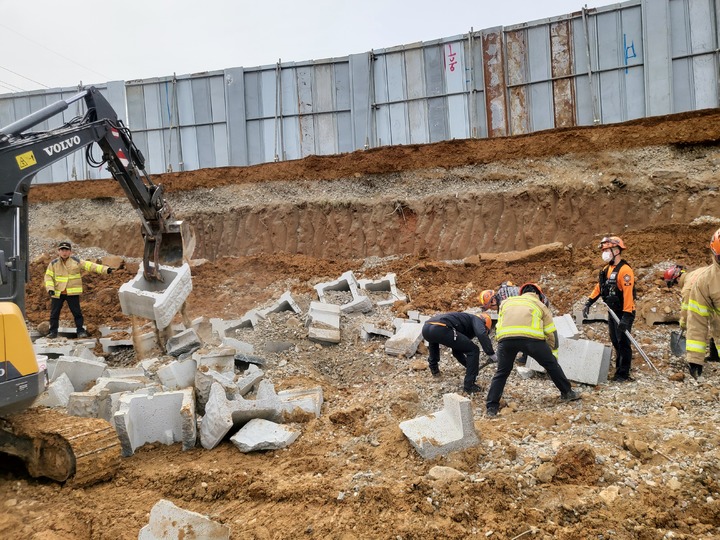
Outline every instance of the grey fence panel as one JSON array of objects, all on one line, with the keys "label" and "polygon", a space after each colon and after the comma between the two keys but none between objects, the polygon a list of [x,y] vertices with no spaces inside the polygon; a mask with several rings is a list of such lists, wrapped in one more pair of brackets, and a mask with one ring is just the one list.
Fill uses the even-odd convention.
[{"label": "grey fence panel", "polygon": [[[390,115],[390,89],[388,60],[394,56],[391,54],[385,54],[377,57],[373,64],[373,119],[375,135],[375,140],[377,145],[384,145],[399,144],[393,142]],[[393,83],[397,82],[397,77],[393,77]],[[397,66],[397,61],[392,64]]]},{"label": "grey fence panel", "polygon": [[341,153],[350,152],[354,150],[351,127],[352,123],[351,110],[351,86],[349,66],[349,62],[341,62],[333,65],[335,81],[335,91],[336,106],[338,111],[336,121],[337,151]]},{"label": "grey fence panel", "polygon": [[422,48],[417,47],[404,52],[405,64],[406,90],[408,102],[408,130],[411,144],[420,144],[429,142],[428,112],[425,89],[425,67]]},{"label": "grey fence panel", "polygon": [[[384,136],[389,144],[408,144],[409,138],[407,115],[407,98],[404,55],[402,51],[384,55],[380,59],[385,67],[385,71],[387,87],[387,93],[382,100],[388,103],[386,107],[381,107],[376,110],[376,119],[381,114],[388,117],[389,128]],[[376,102],[381,101],[380,96],[376,93]]]},{"label": "grey fence panel", "polygon": [[429,142],[436,142],[448,139],[448,128],[446,90],[444,85],[443,68],[444,59],[441,45],[430,45],[422,49],[424,53],[424,63],[426,82],[426,94],[429,98],[427,102],[428,114]]},{"label": "grey fence panel", "polygon": [[335,120],[333,110],[335,110],[334,81],[334,73],[331,64],[315,66],[313,84],[314,96],[313,100],[314,110],[318,114],[314,115],[314,128],[316,144],[314,153],[322,155],[337,154],[337,137]]},{"label": "grey fence panel", "polygon": [[370,53],[349,55],[349,68],[351,84],[351,118],[354,149],[361,149],[370,144],[371,108],[371,76],[372,70]]},{"label": "grey fence panel", "polygon": [[303,66],[298,68],[297,73],[297,86],[300,120],[300,138],[301,156],[312,155],[315,151],[315,143],[313,125],[313,98],[312,94],[313,78],[312,68],[309,66]]},{"label": "grey fence panel", "polygon": [[[719,106],[720,98],[719,18],[720,0],[633,0],[509,27],[498,27],[456,36],[326,60],[283,63],[246,69],[239,67],[214,72],[125,82],[116,80],[100,88],[132,132],[150,173],[232,165],[245,165],[344,152],[383,145],[427,143],[456,138],[502,136],[564,126],[612,123],[640,117]],[[53,102],[74,95],[76,87],[0,96],[0,125],[6,125]],[[108,177],[107,171],[88,168],[80,152],[39,172],[35,182],[56,182],[71,179]],[[57,117],[42,123],[36,130],[54,129],[85,111],[82,100]]]},{"label": "grey fence panel", "polygon": [[245,100],[245,77],[243,68],[232,68],[225,71],[225,80],[227,124],[229,153],[229,164],[235,166],[248,165],[248,145]]}]

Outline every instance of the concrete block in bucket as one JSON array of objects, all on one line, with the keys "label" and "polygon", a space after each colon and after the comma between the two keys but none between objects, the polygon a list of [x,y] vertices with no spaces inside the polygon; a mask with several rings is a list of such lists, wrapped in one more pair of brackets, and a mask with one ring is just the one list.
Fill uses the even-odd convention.
[{"label": "concrete block in bucket", "polygon": [[190,266],[186,263],[179,267],[163,266],[158,267],[165,281],[149,281],[144,278],[142,266],[136,277],[120,287],[119,293],[121,309],[124,314],[131,316],[138,316],[154,320],[159,330],[169,326],[174,316],[180,309],[192,290]]}]

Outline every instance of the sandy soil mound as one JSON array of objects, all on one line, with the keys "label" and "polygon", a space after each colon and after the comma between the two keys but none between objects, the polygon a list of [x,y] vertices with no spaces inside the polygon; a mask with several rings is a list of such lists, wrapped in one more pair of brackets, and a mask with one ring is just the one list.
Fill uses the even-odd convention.
[{"label": "sandy soil mound", "polygon": [[[703,384],[684,378],[684,361],[669,354],[669,332],[679,312],[679,291],[665,289],[661,272],[673,261],[693,267],[709,263],[707,245],[719,225],[717,180],[720,167],[720,113],[714,110],[607,126],[551,131],[507,139],[450,141],[431,145],[396,147],[252,167],[206,170],[158,176],[178,217],[190,221],[197,239],[189,316],[235,318],[290,291],[304,309],[315,299],[313,286],[351,269],[358,278],[378,278],[392,271],[409,301],[359,317],[343,317],[343,343],[324,348],[307,340],[301,315],[277,314],[240,337],[262,350],[268,342],[292,342],[288,351],[268,354],[268,376],[278,389],[322,385],[326,400],[321,417],[302,426],[302,435],[288,450],[243,454],[226,441],[213,451],[151,445],[126,458],[115,480],[82,490],[29,479],[13,463],[0,472],[0,491],[7,507],[0,519],[0,534],[26,538],[136,538],[152,506],[162,497],[228,525],[235,538],[608,538],[720,538],[720,457],[718,369],[710,364]],[[472,397],[481,446],[429,462],[420,459],[399,430],[398,422],[442,408],[442,395],[460,390],[462,370],[449,354],[442,355],[440,380],[428,375],[423,351],[411,359],[387,356],[381,340],[359,341],[362,320],[386,321],[413,309],[426,313],[474,308],[477,292],[506,280],[539,282],[547,292],[556,314],[569,313],[588,294],[601,263],[596,247],[598,239],[609,232],[622,235],[629,247],[626,256],[638,275],[639,315],[634,334],[663,376],[658,377],[636,354],[633,383],[579,386],[583,400],[561,405],[549,379],[510,377],[500,417],[484,419],[484,396]],[[83,306],[91,333],[100,325],[131,326],[117,305],[117,288],[135,274],[142,249],[136,216],[112,180],[33,187],[30,192],[33,250],[26,316],[35,326],[46,319],[49,308],[41,278],[57,239],[70,238],[84,257],[107,253],[124,256],[125,266],[110,276],[88,276]],[[599,322],[582,327],[584,336],[608,343],[607,330]],[[437,464],[459,470],[459,479],[448,481],[430,471]],[[487,367],[477,381],[486,387],[493,373]],[[126,364],[135,359],[109,356],[107,361]]]}]

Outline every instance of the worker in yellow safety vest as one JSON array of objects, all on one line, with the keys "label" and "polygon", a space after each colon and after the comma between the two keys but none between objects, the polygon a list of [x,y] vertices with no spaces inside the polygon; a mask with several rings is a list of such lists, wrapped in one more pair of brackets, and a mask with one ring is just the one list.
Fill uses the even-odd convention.
[{"label": "worker in yellow safety vest", "polygon": [[712,236],[709,247],[713,256],[713,263],[700,271],[691,287],[687,303],[687,316],[686,353],[690,374],[696,379],[702,375],[708,341],[709,329],[713,320],[720,312],[720,228]]},{"label": "worker in yellow safety vest", "polygon": [[514,360],[518,352],[525,352],[538,362],[546,371],[560,392],[562,401],[571,401],[579,399],[580,395],[574,391],[557,360],[558,348],[558,339],[557,332],[550,309],[541,300],[543,293],[539,285],[532,283],[526,283],[520,289],[520,295],[505,299],[501,305],[496,326],[497,351],[498,363],[496,372],[491,382],[486,401],[486,413],[489,418],[498,415],[501,399],[507,379],[512,371]]},{"label": "worker in yellow safety vest", "polygon": [[66,301],[74,318],[78,338],[89,337],[84,325],[84,319],[80,305],[80,296],[83,291],[81,271],[88,271],[100,274],[109,274],[114,270],[110,267],[84,260],[72,254],[72,247],[70,241],[61,241],[58,246],[58,256],[49,263],[45,273],[45,287],[51,299],[50,318],[50,328],[47,337],[54,340],[58,334],[60,313],[63,305]]}]

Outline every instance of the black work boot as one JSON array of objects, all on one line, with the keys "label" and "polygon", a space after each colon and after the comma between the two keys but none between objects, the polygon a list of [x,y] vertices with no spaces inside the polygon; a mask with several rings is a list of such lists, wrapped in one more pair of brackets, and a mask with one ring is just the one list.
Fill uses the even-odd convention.
[{"label": "black work boot", "polygon": [[690,363],[688,365],[689,367],[689,371],[692,377],[697,380],[702,374],[703,370],[703,365],[699,364]]},{"label": "black work boot", "polygon": [[58,333],[56,332],[51,332],[47,334],[46,338],[49,339],[55,339],[58,337]]},{"label": "black work boot", "polygon": [[561,394],[560,400],[564,402],[568,402],[577,400],[581,399],[581,397],[579,393],[573,390],[568,391],[568,392]]},{"label": "black work boot", "polygon": [[81,329],[77,331],[77,338],[88,338],[89,336],[89,335],[85,329]]},{"label": "black work boot", "polygon": [[430,372],[433,377],[439,377],[440,375],[440,371],[438,367],[436,366],[430,366]]},{"label": "black work boot", "polygon": [[473,384],[469,387],[464,387],[464,392],[468,394],[474,394],[478,393],[483,392],[482,388],[476,384]]}]

